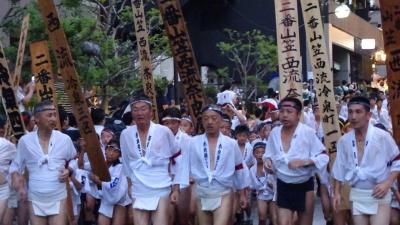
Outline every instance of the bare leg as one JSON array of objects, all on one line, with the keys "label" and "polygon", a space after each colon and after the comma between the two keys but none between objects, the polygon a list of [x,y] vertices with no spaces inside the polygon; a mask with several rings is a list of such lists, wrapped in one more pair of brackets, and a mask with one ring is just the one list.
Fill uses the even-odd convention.
[{"label": "bare leg", "polygon": [[213,212],[213,225],[228,225],[231,217],[232,211],[231,212],[232,207],[231,207],[233,199],[233,194],[227,194],[222,197],[221,203],[221,207],[220,207]]},{"label": "bare leg", "polygon": [[231,195],[233,195],[233,199],[232,202],[233,200],[231,207],[232,207],[232,211],[230,221],[229,223],[232,224],[239,221],[235,221],[238,219],[236,216],[238,210],[239,194],[236,192],[235,192]]},{"label": "bare leg", "polygon": [[269,215],[270,221],[271,221],[273,225],[278,225],[278,210],[277,212],[278,206],[277,208],[276,202],[272,201],[271,201],[269,205]]},{"label": "bare leg", "polygon": [[400,210],[395,208],[391,208],[390,224],[391,225],[396,225],[400,224]]},{"label": "bare leg", "polygon": [[7,206],[6,211],[1,224],[4,225],[6,225],[13,224],[13,220],[15,215],[16,208],[8,208]]},{"label": "bare leg", "polygon": [[174,225],[177,217],[177,209],[176,205],[175,205],[171,203],[169,203],[168,212],[168,224],[170,225]]},{"label": "bare leg", "polygon": [[303,212],[299,212],[298,215],[298,223],[296,224],[303,225],[308,225],[312,224],[313,217],[314,203],[314,192],[312,191],[308,191],[310,192],[306,192],[305,211]]},{"label": "bare leg", "polygon": [[110,225],[111,223],[111,219],[107,217],[102,214],[99,214],[98,219],[98,225]]},{"label": "bare leg", "polygon": [[196,196],[195,185],[193,184],[190,185],[191,191],[190,208],[190,218],[191,224],[195,224],[196,215],[197,207],[197,198]]},{"label": "bare leg", "polygon": [[158,206],[156,210],[157,211],[152,212],[152,219],[153,225],[165,225],[165,222],[168,221],[168,211],[170,204],[170,200],[169,196],[164,197],[160,198]]},{"label": "bare leg", "polygon": [[264,200],[257,200],[258,215],[259,221],[259,225],[266,225],[267,217],[268,206],[268,202]]},{"label": "bare leg", "polygon": [[365,215],[353,215],[353,217],[354,225],[369,225],[369,216]]},{"label": "bare leg", "polygon": [[370,216],[370,224],[373,225],[389,225],[390,223],[390,215],[391,209],[389,204],[380,204],[378,209],[378,213],[375,215]]},{"label": "bare leg", "polygon": [[278,224],[281,225],[292,225],[294,224],[293,217],[293,211],[289,210],[290,209],[280,208],[278,206],[277,212],[278,210]]},{"label": "bare leg", "polygon": [[67,225],[68,223],[67,210],[66,203],[66,199],[60,201],[60,208],[59,213],[58,215],[50,216],[48,218],[49,225]]},{"label": "bare leg", "polygon": [[3,219],[7,209],[7,203],[8,203],[7,199],[3,199],[5,200],[0,200],[0,222],[4,220]]},{"label": "bare leg", "polygon": [[47,219],[46,217],[36,216],[34,215],[33,206],[32,208],[32,204],[33,203],[29,202],[29,212],[30,224],[33,225],[47,225]]},{"label": "bare leg", "polygon": [[178,216],[179,224],[182,225],[187,225],[191,224],[190,221],[190,215],[191,195],[191,191],[190,187],[186,188],[185,188],[180,191],[179,202],[177,207],[178,211]]},{"label": "bare leg", "polygon": [[126,220],[127,220],[126,224],[129,225],[133,225],[134,219],[133,215],[133,211],[132,204],[128,205],[125,207],[127,212],[126,215]]},{"label": "bare leg", "polygon": [[199,225],[213,225],[213,221],[212,214],[210,211],[205,211],[201,210],[202,206],[201,205],[201,200],[199,199],[197,199],[197,216],[199,223]]},{"label": "bare leg", "polygon": [[114,208],[112,223],[114,225],[121,225],[125,224],[125,221],[127,209],[123,206],[119,205],[115,205]]},{"label": "bare leg", "polygon": [[31,203],[26,200],[24,201],[18,201],[17,216],[18,225],[28,225],[29,219],[29,206]]},{"label": "bare leg", "polygon": [[134,224],[137,225],[148,225],[150,222],[150,211],[141,210],[137,209],[133,209]]},{"label": "bare leg", "polygon": [[87,193],[86,196],[86,203],[84,209],[84,213],[85,217],[84,220],[88,222],[93,222],[95,221],[94,208],[95,210],[96,199],[94,197]]},{"label": "bare leg", "polygon": [[322,206],[324,217],[327,221],[332,221],[332,212],[331,203],[329,195],[329,192],[326,186],[322,184],[321,183],[320,188],[321,198]]}]

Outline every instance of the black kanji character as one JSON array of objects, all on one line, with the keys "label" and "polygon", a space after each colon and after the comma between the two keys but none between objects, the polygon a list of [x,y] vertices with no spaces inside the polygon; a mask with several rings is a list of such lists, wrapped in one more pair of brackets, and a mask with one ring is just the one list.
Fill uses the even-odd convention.
[{"label": "black kanji character", "polygon": [[60,28],[60,22],[58,18],[53,13],[52,11],[51,13],[50,13],[46,16],[48,20],[46,21],[48,22],[47,25],[49,31],[52,32]]},{"label": "black kanji character", "polygon": [[39,91],[39,95],[41,99],[41,101],[50,100],[50,102],[53,98],[53,92],[52,88],[48,87],[47,85],[43,85],[43,89],[40,89]]},{"label": "black kanji character", "polygon": [[395,49],[397,50],[394,50],[390,52],[391,56],[391,60],[389,60],[389,64],[391,69],[392,69],[393,72],[397,72],[400,71],[400,49]]},{"label": "black kanji character", "polygon": [[295,40],[291,39],[285,39],[284,38],[283,43],[285,50],[282,51],[282,53],[284,53],[292,51],[296,52],[298,50],[295,47]]},{"label": "black kanji character", "polygon": [[286,61],[287,62],[281,65],[283,69],[287,70],[288,69],[298,68],[300,63],[300,61],[295,59],[295,58],[295,57],[293,56],[285,58]]},{"label": "black kanji character", "polygon": [[5,106],[7,109],[8,110],[18,110],[18,108],[16,99],[13,88],[11,87],[2,87],[2,96],[4,100]]},{"label": "black kanji character", "polygon": [[321,49],[322,45],[319,43],[315,44],[317,45],[312,45],[312,47],[311,47],[313,51],[313,57],[320,55],[322,55],[325,53],[321,51]]},{"label": "black kanji character", "polygon": [[317,58],[317,60],[315,64],[314,63],[314,68],[317,69],[321,69],[325,68],[326,64],[326,62],[320,58]]},{"label": "black kanji character", "polygon": [[9,74],[7,68],[3,66],[4,65],[0,63],[0,85],[7,84],[5,85],[11,86],[9,82]]},{"label": "black kanji character", "polygon": [[312,4],[311,2],[309,3],[307,3],[307,9],[306,7],[305,12],[309,12],[308,11],[313,9],[317,9],[317,6]]},{"label": "black kanji character", "polygon": [[323,89],[319,88],[320,93],[317,95],[320,96],[325,95],[323,96],[328,97],[329,93],[332,92],[331,89],[330,89],[325,85],[324,84],[322,88]]},{"label": "black kanji character", "polygon": [[313,35],[310,39],[310,42],[313,42],[317,40],[322,40],[322,35],[316,33],[318,32],[314,31],[313,30]]},{"label": "black kanji character", "polygon": [[[35,66],[40,66],[44,64],[47,64],[48,62],[48,61],[46,58],[45,60],[41,60],[41,61],[36,63]],[[43,54],[41,54],[35,57],[37,60],[38,60],[46,56]]]},{"label": "black kanji character", "polygon": [[327,113],[334,112],[334,109],[332,109],[331,104],[331,102],[325,99],[323,103],[323,108],[322,106],[323,110],[322,109],[323,113]]},{"label": "black kanji character", "polygon": [[71,60],[69,55],[68,54],[67,49],[63,47],[60,47],[60,49],[56,49],[55,52],[56,52],[56,56],[59,62],[60,69],[64,69],[62,68],[73,66],[72,60]]},{"label": "black kanji character", "polygon": [[290,34],[290,32],[289,27],[286,31],[286,34],[281,34],[281,39],[284,39],[293,38],[297,37],[296,32],[293,32],[293,34]]},{"label": "black kanji character", "polygon": [[49,81],[50,80],[52,79],[49,72],[47,70],[43,69],[37,74],[37,82],[38,82],[42,84],[47,84]]},{"label": "black kanji character", "polygon": [[282,24],[286,27],[292,27],[295,22],[297,22],[295,18],[290,15],[292,14],[286,14],[284,18],[282,19],[280,24]]},{"label": "black kanji character", "polygon": [[165,10],[163,16],[166,21],[168,25],[173,26],[179,24],[179,21],[182,16],[177,8],[174,7],[174,5],[170,5],[165,8]]},{"label": "black kanji character", "polygon": [[307,23],[311,29],[315,29],[317,28],[319,24],[318,19],[313,16],[312,16],[308,22]]}]

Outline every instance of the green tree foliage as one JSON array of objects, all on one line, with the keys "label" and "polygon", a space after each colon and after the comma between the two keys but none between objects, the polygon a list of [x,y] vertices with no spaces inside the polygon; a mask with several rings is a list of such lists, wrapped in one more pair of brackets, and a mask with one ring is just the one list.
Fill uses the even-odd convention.
[{"label": "green tree foliage", "polygon": [[275,41],[272,37],[267,37],[258,30],[252,30],[243,33],[235,30],[227,29],[226,28],[225,33],[228,37],[227,41],[217,43],[217,47],[222,55],[226,57],[229,61],[233,62],[235,66],[233,72],[237,74],[241,79],[244,95],[244,99],[248,100],[264,93],[268,87],[262,80],[266,77],[268,72],[272,71],[276,71],[277,59],[277,49]]},{"label": "green tree foliage", "polygon": [[[104,101],[105,108],[109,99],[117,96],[126,98],[135,90],[141,88],[141,83],[139,75],[138,60],[131,5],[130,1],[122,0],[107,1],[101,0],[62,0],[58,7],[59,14],[70,46],[75,64],[82,86],[87,90],[98,90],[98,94]],[[10,62],[15,62],[17,52],[19,35],[22,19],[25,14],[30,13],[30,24],[26,46],[25,55],[29,57],[29,44],[34,41],[48,39],[39,9],[36,1],[31,1],[28,5],[22,8],[17,5],[13,5],[5,20],[0,23],[0,28],[13,38],[11,44],[5,51]],[[160,63],[158,59],[160,55],[169,55],[168,38],[164,35],[162,22],[158,9],[150,2],[145,1],[146,14],[148,25],[151,51],[154,63]],[[96,56],[85,53],[82,47],[83,43],[88,41],[100,46],[100,54]],[[30,60],[26,60],[23,69],[23,76],[30,77],[31,71]],[[53,60],[53,71],[57,72],[55,60]]]}]

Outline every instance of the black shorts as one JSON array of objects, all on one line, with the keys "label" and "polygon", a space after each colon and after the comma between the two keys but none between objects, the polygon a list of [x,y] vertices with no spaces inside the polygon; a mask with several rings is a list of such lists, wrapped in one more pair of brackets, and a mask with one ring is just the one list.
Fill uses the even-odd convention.
[{"label": "black shorts", "polygon": [[305,210],[305,202],[306,192],[314,191],[314,181],[312,176],[309,180],[303,183],[295,184],[290,183],[286,183],[277,178],[277,203],[278,207],[288,209],[293,211],[304,212]]}]

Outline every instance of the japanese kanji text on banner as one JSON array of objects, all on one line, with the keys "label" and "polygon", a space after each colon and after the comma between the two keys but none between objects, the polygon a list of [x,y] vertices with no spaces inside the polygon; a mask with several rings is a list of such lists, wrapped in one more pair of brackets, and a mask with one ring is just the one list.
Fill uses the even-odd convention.
[{"label": "japanese kanji text on banner", "polygon": [[311,61],[312,68],[315,78],[314,80],[317,98],[322,120],[322,124],[324,132],[324,141],[330,154],[331,162],[334,160],[336,151],[336,143],[340,137],[341,133],[338,121],[338,113],[336,107],[336,103],[333,90],[333,75],[330,64],[327,45],[325,39],[323,29],[323,23],[321,16],[319,4],[319,0],[301,0],[301,6],[305,23],[306,37],[307,35],[306,41]]},{"label": "japanese kanji text on banner", "polygon": [[184,92],[190,113],[192,118],[196,118],[195,122],[198,128],[201,123],[201,110],[205,104],[204,91],[202,85],[199,67],[198,67],[186,27],[179,0],[157,0],[160,9],[164,24],[170,43],[179,74],[184,87]]},{"label": "japanese kanji text on banner", "polygon": [[302,59],[300,53],[299,24],[298,26],[298,8],[297,0],[275,0],[275,8],[276,22],[278,55],[280,83],[280,99],[288,96],[292,97],[301,98],[302,84]]},{"label": "japanese kanji text on banner", "polygon": [[56,56],[57,64],[63,78],[65,90],[67,92],[72,104],[73,112],[78,124],[80,133],[88,145],[87,146],[87,151],[92,170],[103,181],[109,181],[111,178],[101,150],[99,140],[95,131],[92,120],[89,113],[87,104],[84,97],[73,61],[70,49],[56,9],[53,0],[39,0],[38,2],[41,13],[46,25],[47,30]]}]

